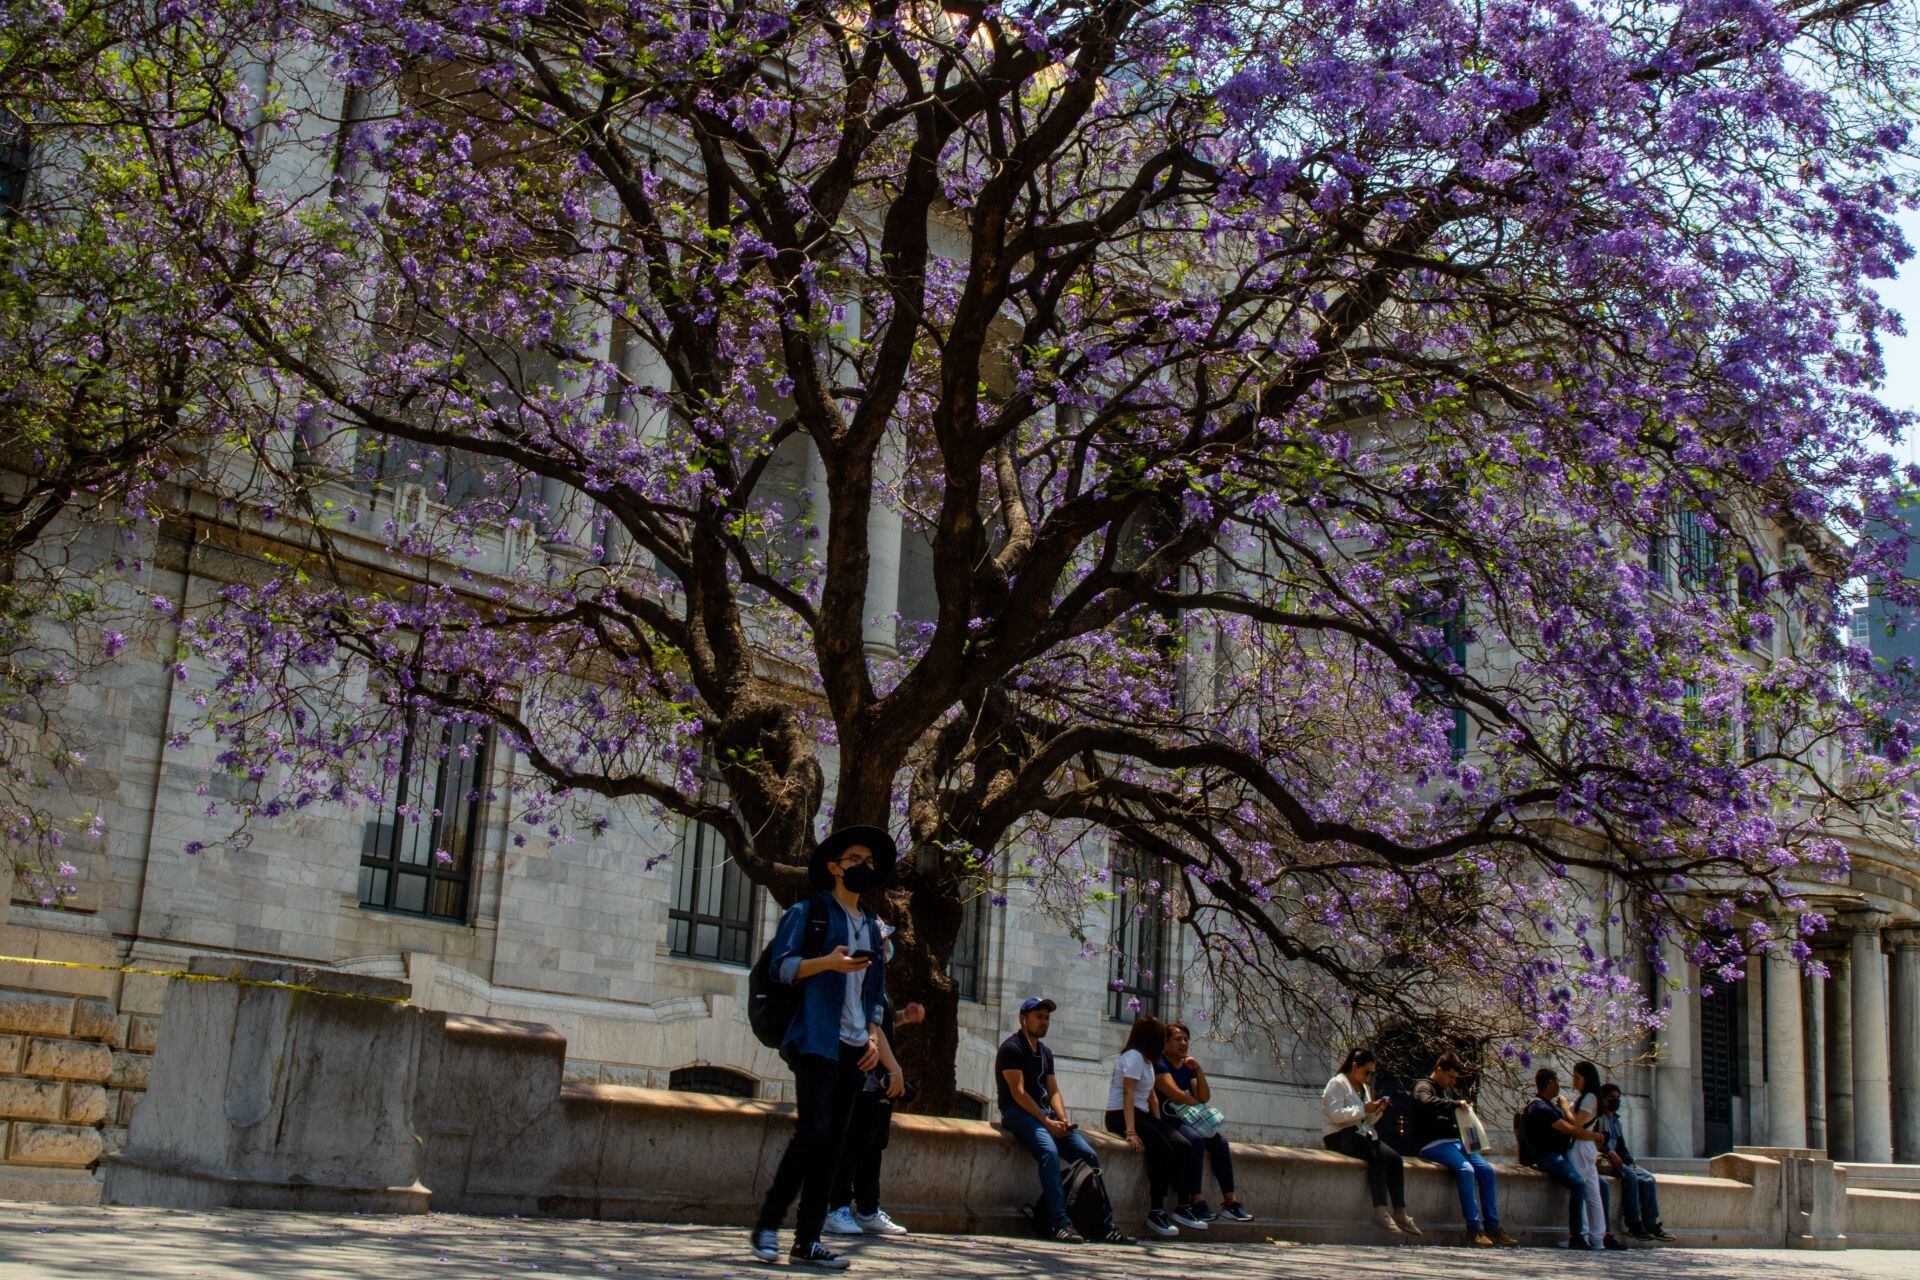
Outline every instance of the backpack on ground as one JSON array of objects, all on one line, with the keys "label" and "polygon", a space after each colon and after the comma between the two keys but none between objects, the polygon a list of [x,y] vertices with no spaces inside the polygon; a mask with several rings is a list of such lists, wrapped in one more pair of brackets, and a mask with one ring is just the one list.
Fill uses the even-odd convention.
[{"label": "backpack on ground", "polygon": [[[780,1049],[800,1007],[801,991],[798,985],[775,980],[771,968],[772,942],[763,949],[749,973],[747,1009],[748,1022],[757,1040],[768,1048]],[[799,955],[803,958],[813,958],[824,954],[829,920],[816,894],[806,900],[806,923]]]},{"label": "backpack on ground", "polygon": [[1520,1163],[1530,1167],[1536,1165],[1542,1154],[1535,1147],[1531,1139],[1524,1109],[1514,1115],[1513,1129],[1516,1141],[1517,1157]]},{"label": "backpack on ground", "polygon": [[[1112,1218],[1111,1205],[1100,1170],[1088,1161],[1070,1160],[1061,1164],[1059,1172],[1069,1220],[1077,1232],[1090,1240],[1104,1235]],[[1044,1238],[1050,1237],[1053,1230],[1045,1196],[1041,1195],[1027,1211],[1037,1233]]]}]

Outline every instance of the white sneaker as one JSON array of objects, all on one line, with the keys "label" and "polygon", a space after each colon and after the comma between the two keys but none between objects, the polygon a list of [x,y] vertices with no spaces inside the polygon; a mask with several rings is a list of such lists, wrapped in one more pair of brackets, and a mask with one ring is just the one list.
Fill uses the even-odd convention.
[{"label": "white sneaker", "polygon": [[862,1226],[856,1219],[850,1206],[844,1206],[830,1211],[823,1225],[823,1233],[845,1236],[857,1236],[865,1233]]},{"label": "white sneaker", "polygon": [[852,1216],[860,1231],[865,1234],[880,1235],[904,1235],[909,1233],[907,1229],[896,1222],[882,1209],[877,1209],[870,1215],[854,1212]]}]

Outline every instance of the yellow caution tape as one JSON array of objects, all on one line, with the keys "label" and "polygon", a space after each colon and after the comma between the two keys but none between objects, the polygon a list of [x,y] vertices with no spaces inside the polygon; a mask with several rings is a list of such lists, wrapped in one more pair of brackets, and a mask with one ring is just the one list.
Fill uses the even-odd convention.
[{"label": "yellow caution tape", "polygon": [[409,998],[350,992],[333,991],[302,984],[215,974],[204,974],[123,966],[115,966],[0,955],[0,962],[112,973],[144,975],[192,981],[220,982],[238,985],[281,989],[341,998],[367,1000],[399,1005],[410,1004]]}]

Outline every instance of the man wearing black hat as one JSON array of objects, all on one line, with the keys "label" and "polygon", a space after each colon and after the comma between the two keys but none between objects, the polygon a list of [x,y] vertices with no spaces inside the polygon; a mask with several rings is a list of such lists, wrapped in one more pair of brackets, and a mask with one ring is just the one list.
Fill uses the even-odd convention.
[{"label": "man wearing black hat", "polygon": [[[753,1254],[765,1263],[777,1260],[777,1230],[797,1193],[800,1201],[790,1263],[830,1270],[847,1270],[849,1262],[820,1243],[830,1187],[865,1071],[878,1064],[888,1072],[887,1096],[898,1097],[903,1091],[903,1075],[881,1028],[885,1014],[884,954],[878,921],[860,905],[860,895],[883,884],[897,861],[897,846],[884,829],[854,825],[832,833],[817,846],[809,866],[814,895],[786,910],[771,945],[770,969],[776,980],[801,987],[800,1004],[780,1050],[795,1072],[797,1128],[771,1183],[750,1241]],[[823,914],[827,927],[819,954],[805,954],[809,912]]]},{"label": "man wearing black hat", "polygon": [[[1056,1005],[1051,999],[1028,997],[1019,1008],[1019,1030],[1001,1044],[995,1063],[1002,1128],[1021,1142],[1037,1162],[1041,1189],[1051,1221],[1046,1225],[1052,1239],[1062,1243],[1085,1243],[1085,1239],[1069,1220],[1061,1173],[1062,1161],[1082,1161],[1099,1168],[1098,1156],[1069,1116],[1055,1076],[1053,1055],[1044,1043]],[[1103,1243],[1129,1244],[1133,1241],[1115,1228],[1110,1215],[1096,1238]]]}]

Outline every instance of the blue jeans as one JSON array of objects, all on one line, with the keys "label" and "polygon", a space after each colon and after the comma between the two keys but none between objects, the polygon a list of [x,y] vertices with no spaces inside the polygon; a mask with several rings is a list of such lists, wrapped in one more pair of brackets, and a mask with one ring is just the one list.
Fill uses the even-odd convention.
[{"label": "blue jeans", "polygon": [[1556,1152],[1543,1157],[1534,1164],[1535,1168],[1569,1191],[1569,1238],[1576,1240],[1584,1239],[1584,1224],[1585,1184],[1566,1154]]},{"label": "blue jeans", "polygon": [[1659,1223],[1661,1216],[1657,1199],[1656,1183],[1654,1175],[1636,1165],[1623,1165],[1618,1174],[1623,1200],[1623,1215],[1629,1227],[1648,1227]]},{"label": "blue jeans", "polygon": [[[1428,1144],[1418,1152],[1423,1159],[1446,1168],[1454,1174],[1464,1220],[1469,1233],[1484,1229],[1496,1232],[1500,1226],[1497,1204],[1495,1170],[1478,1152],[1468,1153],[1459,1140],[1443,1140]],[[1475,1195],[1477,1183],[1478,1205]]]},{"label": "blue jeans", "polygon": [[[1072,1225],[1067,1215],[1060,1173],[1062,1160],[1083,1160],[1099,1168],[1099,1157],[1077,1129],[1057,1138],[1033,1116],[1022,1109],[1015,1111],[1002,1111],[1002,1127],[1021,1142],[1037,1163],[1042,1192],[1053,1228]],[[1104,1226],[1111,1231],[1111,1219]]]}]

